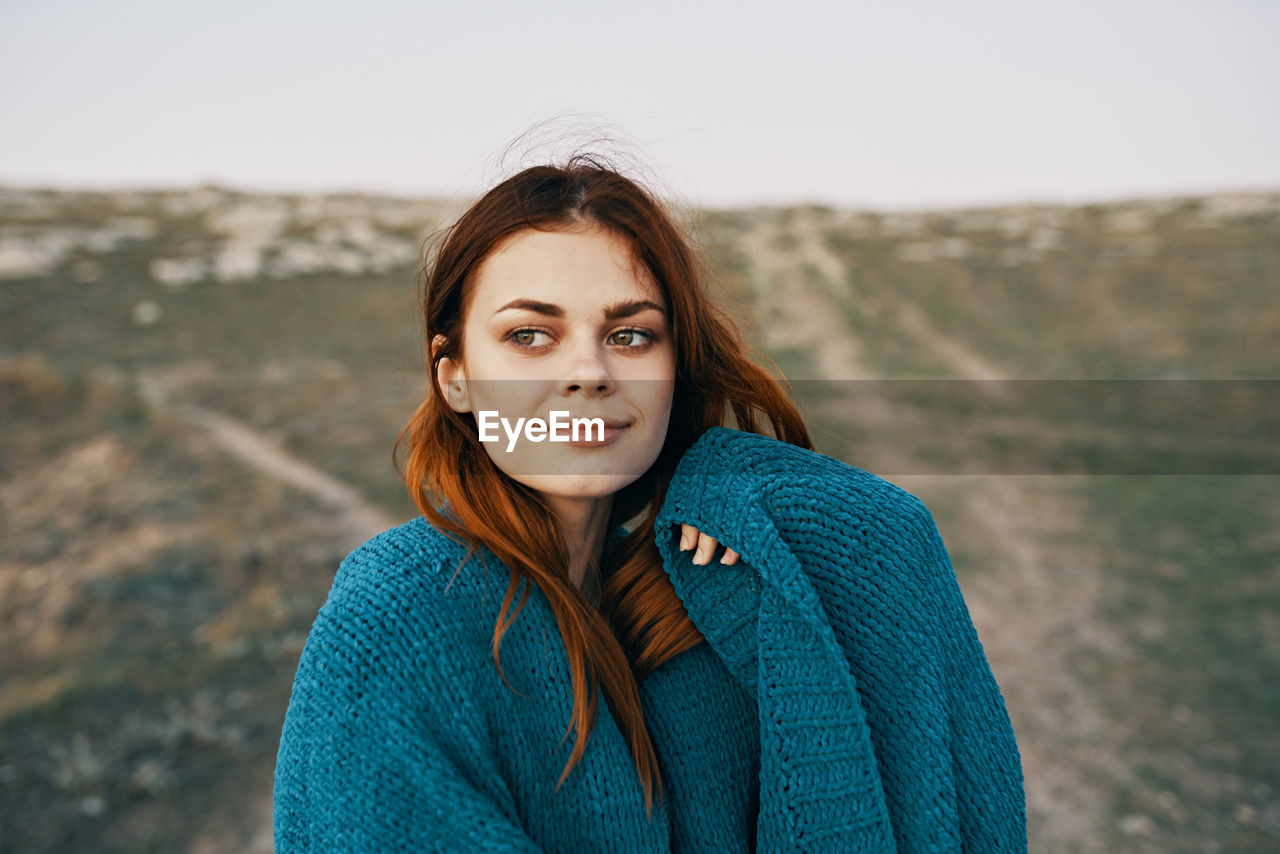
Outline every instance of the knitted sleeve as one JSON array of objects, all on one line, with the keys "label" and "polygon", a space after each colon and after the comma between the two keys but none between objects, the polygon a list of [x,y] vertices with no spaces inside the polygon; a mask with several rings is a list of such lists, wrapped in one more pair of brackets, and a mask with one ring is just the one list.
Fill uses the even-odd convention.
[{"label": "knitted sleeve", "polygon": [[315,621],[301,655],[279,745],[274,784],[274,835],[277,854],[298,852],[479,851],[526,852],[539,851],[513,817],[515,812],[478,732],[480,711],[469,703],[465,677],[450,655],[445,609],[433,609],[427,601],[407,602],[391,579],[410,575],[382,567],[374,549],[366,547],[349,555],[340,568],[329,597]]},{"label": "knitted sleeve", "polygon": [[[757,841],[762,850],[952,851],[1023,852],[1027,849],[1020,759],[1004,703],[982,650],[933,518],[920,500],[881,478],[832,458],[764,436],[718,427],[709,430],[683,455],[656,521],[655,536],[668,573],[691,619],[734,673],[757,697],[761,728],[761,811]],[[743,555],[736,565],[693,566],[690,552],[678,552],[678,522],[692,525]]]}]

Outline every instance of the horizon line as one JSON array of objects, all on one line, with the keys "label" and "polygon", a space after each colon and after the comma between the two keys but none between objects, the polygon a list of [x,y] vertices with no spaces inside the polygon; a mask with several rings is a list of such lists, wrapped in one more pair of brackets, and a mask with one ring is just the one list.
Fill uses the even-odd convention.
[{"label": "horizon line", "polygon": [[[687,198],[662,199],[669,204],[711,210],[818,207],[850,211],[906,213],[1020,207],[1081,207],[1096,204],[1120,204],[1128,202],[1169,201],[1217,196],[1257,196],[1280,195],[1280,183],[1255,185],[1225,184],[1213,189],[1141,189],[1072,195],[1060,192],[1022,193],[1000,198],[899,202],[861,202],[799,196],[791,198],[772,196],[734,201],[716,201],[695,205]],[[346,196],[440,202],[472,200],[483,194],[484,189],[464,192],[389,189],[384,187],[331,185],[327,187],[268,185],[209,178],[177,182],[144,180],[132,183],[54,179],[12,179],[0,174],[0,188],[26,191],[105,194],[146,193],[181,193],[207,189],[233,194],[265,196],[339,197]]]}]

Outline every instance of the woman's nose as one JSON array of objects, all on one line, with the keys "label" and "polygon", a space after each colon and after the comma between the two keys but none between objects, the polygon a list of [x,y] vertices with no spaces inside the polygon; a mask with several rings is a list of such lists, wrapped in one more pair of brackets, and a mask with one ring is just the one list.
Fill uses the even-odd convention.
[{"label": "woman's nose", "polygon": [[592,394],[603,394],[612,392],[616,385],[605,349],[592,342],[584,342],[581,346],[574,349],[568,372],[562,382],[563,390],[566,394],[577,391],[585,391]]}]

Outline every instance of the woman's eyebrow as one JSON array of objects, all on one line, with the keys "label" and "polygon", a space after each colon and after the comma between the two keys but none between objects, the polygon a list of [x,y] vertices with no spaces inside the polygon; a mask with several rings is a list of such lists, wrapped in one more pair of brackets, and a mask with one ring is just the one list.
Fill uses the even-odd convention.
[{"label": "woman's eyebrow", "polygon": [[605,308],[604,314],[605,320],[613,320],[634,315],[646,310],[653,310],[665,315],[664,309],[652,301],[644,300],[634,300],[621,302]]},{"label": "woman's eyebrow", "polygon": [[[613,320],[634,315],[646,310],[654,310],[665,315],[665,311],[660,305],[648,300],[634,300],[616,303],[604,309],[604,319]],[[559,305],[523,298],[506,303],[493,313],[496,314],[509,309],[521,309],[552,317],[563,318],[566,314],[565,310]]]},{"label": "woman's eyebrow", "polygon": [[522,309],[549,316],[560,318],[566,316],[563,308],[557,305],[529,299],[516,299],[495,310],[494,315],[508,309]]}]

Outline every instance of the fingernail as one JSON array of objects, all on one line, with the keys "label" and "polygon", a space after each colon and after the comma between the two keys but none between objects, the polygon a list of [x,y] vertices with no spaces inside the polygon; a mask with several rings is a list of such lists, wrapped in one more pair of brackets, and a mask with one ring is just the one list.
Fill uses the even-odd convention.
[{"label": "fingernail", "polygon": [[680,546],[680,551],[684,551],[691,548],[691,544],[687,535],[682,535]]}]

